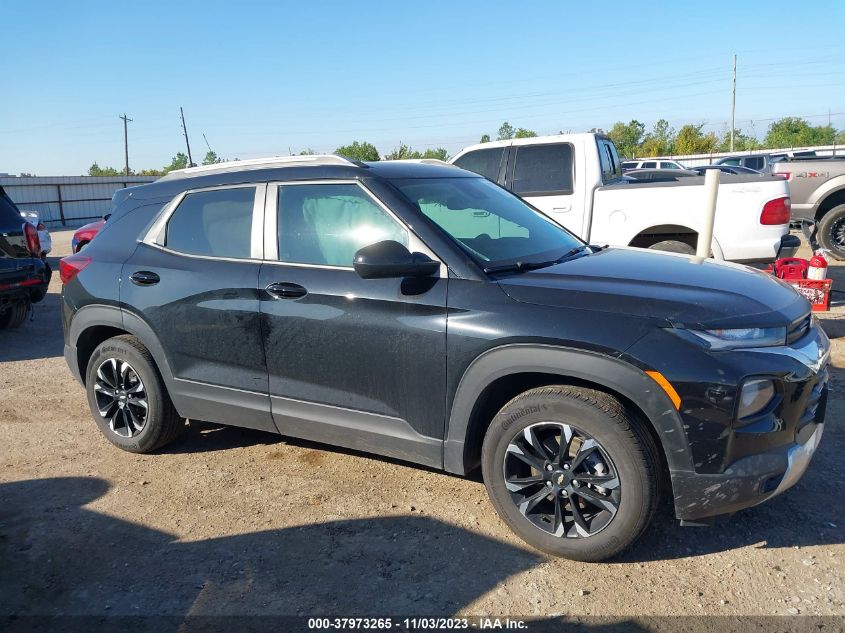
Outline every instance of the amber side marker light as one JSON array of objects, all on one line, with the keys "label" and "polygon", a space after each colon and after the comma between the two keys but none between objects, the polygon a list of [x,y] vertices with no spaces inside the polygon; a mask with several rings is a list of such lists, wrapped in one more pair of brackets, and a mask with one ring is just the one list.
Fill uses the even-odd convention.
[{"label": "amber side marker light", "polygon": [[676,410],[680,410],[681,398],[671,384],[660,372],[654,371],[646,371],[645,373],[655,381],[663,390],[671,400]]}]

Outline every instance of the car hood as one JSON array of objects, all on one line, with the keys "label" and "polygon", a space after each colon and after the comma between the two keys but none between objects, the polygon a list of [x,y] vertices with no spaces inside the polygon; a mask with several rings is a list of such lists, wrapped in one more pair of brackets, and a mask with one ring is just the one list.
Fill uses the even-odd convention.
[{"label": "car hood", "polygon": [[660,320],[672,325],[696,328],[731,327],[761,327],[786,325],[808,314],[810,304],[787,284],[767,273],[742,265],[631,248],[609,248],[549,267],[500,278],[499,283],[504,292],[516,301],[548,306],[611,313]]}]

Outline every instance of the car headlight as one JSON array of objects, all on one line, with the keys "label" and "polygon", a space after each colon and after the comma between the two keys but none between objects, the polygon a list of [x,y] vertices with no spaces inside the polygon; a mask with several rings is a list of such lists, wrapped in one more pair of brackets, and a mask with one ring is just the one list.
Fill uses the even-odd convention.
[{"label": "car headlight", "polygon": [[711,350],[721,350],[741,348],[786,345],[786,327],[773,327],[771,328],[746,328],[724,329],[695,330],[689,329],[683,330],[708,346]]}]

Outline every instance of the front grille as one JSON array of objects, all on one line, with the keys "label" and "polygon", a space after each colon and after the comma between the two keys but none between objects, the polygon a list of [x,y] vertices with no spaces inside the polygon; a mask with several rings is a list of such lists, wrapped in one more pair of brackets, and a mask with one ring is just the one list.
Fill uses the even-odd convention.
[{"label": "front grille", "polygon": [[786,343],[789,345],[801,339],[809,330],[811,326],[811,317],[809,314],[794,322],[788,327]]}]

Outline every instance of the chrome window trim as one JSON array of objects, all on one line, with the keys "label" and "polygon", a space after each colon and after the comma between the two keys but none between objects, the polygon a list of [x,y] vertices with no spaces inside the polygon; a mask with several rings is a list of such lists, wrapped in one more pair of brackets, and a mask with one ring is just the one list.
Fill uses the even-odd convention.
[{"label": "chrome window trim", "polygon": [[[262,236],[263,220],[267,187],[265,183],[241,183],[229,185],[220,185],[188,189],[179,193],[168,203],[164,206],[148,231],[140,241],[145,244],[171,254],[201,259],[239,262],[262,261],[264,257],[264,252]],[[195,193],[229,189],[243,189],[251,187],[254,191],[254,201],[252,213],[250,248],[250,258],[235,258],[188,253],[171,249],[166,246],[166,230],[168,222],[173,214],[187,195]]]},{"label": "chrome window trim", "polygon": [[162,245],[152,242],[143,241],[142,244],[169,254],[196,259],[215,261],[223,261],[237,263],[243,263],[260,264],[264,260],[252,258],[236,258],[207,255],[192,254],[174,250]]},{"label": "chrome window trim", "polygon": [[279,259],[278,246],[278,187],[302,185],[355,185],[362,189],[365,195],[369,198],[408,234],[408,248],[413,252],[421,252],[440,263],[438,274],[439,278],[448,278],[448,269],[446,265],[404,221],[400,218],[375,195],[366,185],[355,179],[313,179],[311,180],[275,181],[268,184],[264,209],[264,253],[267,263],[272,264],[296,267],[335,270],[354,270],[353,266],[340,266],[283,261]]}]

